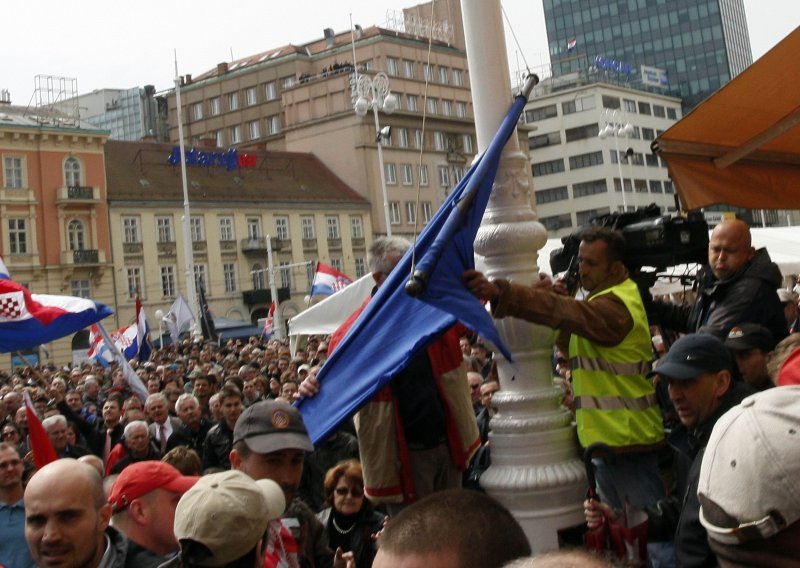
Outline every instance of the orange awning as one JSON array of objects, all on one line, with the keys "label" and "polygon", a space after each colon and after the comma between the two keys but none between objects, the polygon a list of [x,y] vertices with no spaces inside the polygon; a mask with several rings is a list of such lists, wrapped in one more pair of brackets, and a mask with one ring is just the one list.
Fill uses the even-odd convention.
[{"label": "orange awning", "polygon": [[800,83],[800,26],[772,49],[730,82],[698,106],[655,140],[652,148],[666,160],[671,177],[685,209],[694,209],[715,204],[728,204],[751,209],[800,209]]}]

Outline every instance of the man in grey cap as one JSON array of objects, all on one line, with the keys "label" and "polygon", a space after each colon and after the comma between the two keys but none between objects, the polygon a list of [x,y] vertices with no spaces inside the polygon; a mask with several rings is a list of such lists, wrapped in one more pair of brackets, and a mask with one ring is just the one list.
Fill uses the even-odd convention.
[{"label": "man in grey cap", "polygon": [[770,354],[775,348],[776,342],[770,330],[762,325],[751,323],[743,323],[731,328],[725,341],[725,345],[732,353],[742,379],[756,391],[764,390],[773,386],[767,367],[767,361]]},{"label": "man in grey cap", "polygon": [[[675,342],[661,363],[649,376],[658,375],[659,379],[667,382],[669,396],[682,423],[670,433],[667,441],[674,450],[674,477],[676,484],[669,496],[646,508],[648,519],[648,542],[674,541],[678,565],[684,567],[696,567],[712,565],[714,557],[708,545],[705,532],[699,521],[699,503],[697,497],[697,486],[703,452],[717,419],[751,392],[742,382],[732,382],[733,363],[729,353],[722,342],[714,336],[705,334],[689,334]],[[594,500],[584,502],[587,522],[591,530],[603,523],[602,507],[612,518],[617,514],[606,505]]]},{"label": "man in grey cap", "polygon": [[274,554],[277,561],[290,561],[280,555],[296,553],[299,559],[308,558],[315,567],[334,567],[334,554],[328,546],[324,528],[310,509],[298,500],[293,501],[302,477],[305,452],[313,451],[313,447],[299,411],[287,403],[274,400],[267,400],[250,405],[236,421],[233,437],[233,448],[229,455],[232,469],[242,471],[255,480],[270,479],[276,482],[283,490],[288,509],[282,520],[283,529],[276,538],[281,542],[267,543],[267,555]]}]

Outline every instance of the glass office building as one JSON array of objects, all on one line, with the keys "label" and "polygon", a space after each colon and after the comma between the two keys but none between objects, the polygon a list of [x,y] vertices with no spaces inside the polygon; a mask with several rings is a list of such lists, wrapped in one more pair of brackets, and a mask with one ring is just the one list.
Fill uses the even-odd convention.
[{"label": "glass office building", "polygon": [[[652,87],[660,79],[659,91],[666,95],[682,97],[684,111],[690,109],[728,82],[752,63],[752,54],[746,22],[743,0],[544,0],[544,9],[553,76],[557,76],[572,72],[594,72],[616,76],[617,80],[635,86]],[[654,75],[646,78],[642,65],[655,69]]]}]

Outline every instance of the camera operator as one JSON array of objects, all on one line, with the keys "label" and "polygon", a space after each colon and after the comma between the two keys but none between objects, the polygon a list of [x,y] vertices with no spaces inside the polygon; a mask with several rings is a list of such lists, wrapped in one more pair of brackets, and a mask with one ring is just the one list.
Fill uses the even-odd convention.
[{"label": "camera operator", "polygon": [[776,264],[772,262],[766,249],[757,250],[752,246],[750,230],[746,223],[740,220],[730,219],[717,225],[711,235],[708,248],[708,264],[699,276],[699,286],[694,304],[687,306],[679,306],[665,302],[651,300],[648,295],[644,298],[648,312],[656,316],[661,326],[683,333],[702,332],[711,333],[724,340],[732,327],[744,323],[760,324],[770,330],[774,339],[779,341],[788,335],[788,327],[777,290],[781,286],[782,276]]},{"label": "camera operator", "polygon": [[605,227],[593,227],[582,233],[578,253],[578,271],[582,287],[590,293],[584,302],[567,295],[565,283],[560,279],[553,285],[543,280],[529,287],[500,279],[489,281],[480,271],[466,271],[461,277],[471,292],[479,298],[490,300],[494,317],[513,316],[561,330],[558,345],[571,361],[578,436],[583,448],[598,442],[606,443],[615,455],[594,458],[599,497],[614,508],[621,508],[627,499],[633,505],[641,508],[654,503],[665,494],[658,470],[656,451],[664,442],[662,420],[653,385],[646,377],[652,357],[651,339],[646,315],[636,283],[631,279],[624,264],[625,240],[621,233]]}]

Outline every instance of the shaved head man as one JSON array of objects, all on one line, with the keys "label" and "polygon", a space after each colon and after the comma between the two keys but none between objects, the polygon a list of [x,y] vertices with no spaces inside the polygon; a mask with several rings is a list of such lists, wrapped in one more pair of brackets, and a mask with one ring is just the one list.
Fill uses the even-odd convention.
[{"label": "shaved head man", "polygon": [[756,251],[752,245],[749,227],[743,221],[736,219],[722,221],[712,232],[709,243],[708,253],[709,265],[717,279],[723,280],[733,275],[753,258]]},{"label": "shaved head man", "polygon": [[117,566],[124,562],[125,546],[124,537],[108,526],[111,515],[111,507],[106,503],[100,474],[91,466],[72,459],[61,459],[46,465],[32,477],[25,491],[26,524],[25,537],[34,560],[40,568],[97,568],[105,554],[109,554],[108,566]]}]

